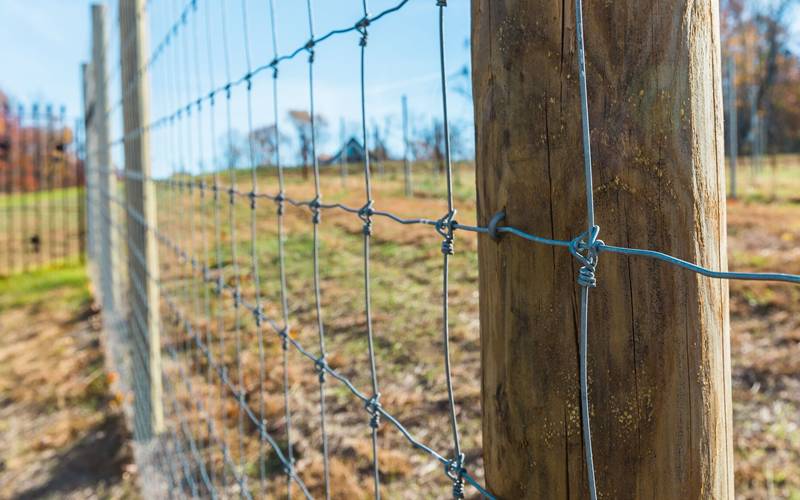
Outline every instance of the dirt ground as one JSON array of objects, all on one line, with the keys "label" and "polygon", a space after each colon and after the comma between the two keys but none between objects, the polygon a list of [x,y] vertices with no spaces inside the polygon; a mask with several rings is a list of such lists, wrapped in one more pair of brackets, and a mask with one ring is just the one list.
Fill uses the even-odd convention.
[{"label": "dirt ground", "polygon": [[[731,283],[731,323],[737,499],[800,498],[800,431],[797,418],[800,389],[800,289],[789,284]],[[430,228],[375,220],[371,254],[373,323],[382,404],[422,442],[445,455],[452,447],[442,363],[439,240]],[[269,328],[264,328],[263,361],[259,354],[259,339],[250,314],[236,314],[229,296],[204,298],[206,291],[187,261],[177,262],[168,245],[162,245],[164,291],[213,351],[216,362],[226,367],[234,381],[241,371],[247,402],[256,411],[263,405],[267,428],[285,448],[280,343]],[[255,237],[251,236],[248,203],[237,201],[233,211],[237,254],[232,253],[229,203],[221,204],[221,260],[217,263],[211,198],[161,186],[162,226],[174,243],[221,275],[228,286],[240,285],[245,303],[255,303],[250,242],[256,240],[262,307],[269,318],[281,318],[274,204],[258,200]],[[750,176],[745,162],[740,177],[741,199],[728,203],[730,269],[800,273],[800,202],[800,169],[795,157],[789,165]],[[354,215],[334,210],[324,212],[320,232],[321,301],[329,364],[364,390],[370,387],[363,306],[361,223]],[[450,296],[451,342],[458,420],[468,469],[482,482],[480,415],[480,349],[477,310],[476,242],[472,234],[459,233],[457,254],[451,261]],[[247,416],[241,433],[241,412],[231,394],[220,395],[218,376],[205,377],[209,368],[180,323],[165,332],[172,345],[189,346],[170,361],[191,371],[194,394],[177,389],[175,399],[186,402],[205,395],[209,403],[205,411],[216,423],[236,465],[245,472],[254,491],[280,496],[273,485],[280,482],[280,469],[267,448],[267,462],[273,464],[264,483],[259,480],[259,443]],[[332,487],[335,498],[367,498],[371,495],[370,448],[364,407],[340,383],[328,381],[326,399]],[[298,473],[315,496],[322,494],[318,382],[312,363],[291,351],[289,365],[292,442]],[[314,302],[309,212],[305,208],[286,209],[286,263],[291,336],[316,354],[318,332]],[[450,486],[439,465],[426,454],[414,451],[395,429],[383,424],[379,437],[383,494],[388,498],[445,498]],[[403,198],[401,178],[390,175],[373,179],[376,209],[389,209],[403,217],[435,217],[445,212],[441,177],[417,174],[414,198]],[[322,177],[325,200],[357,207],[364,201],[357,171],[342,189],[336,176]],[[472,224],[475,217],[473,181],[465,170],[455,192],[460,223]],[[205,454],[209,470],[226,471],[217,451],[220,436],[207,435],[200,418],[192,433],[201,444],[210,443]],[[313,197],[309,184],[298,177],[288,179],[287,193],[299,200]],[[259,183],[261,191],[274,192],[274,180],[264,174]],[[236,187],[245,194],[250,186],[244,174]],[[260,391],[259,370],[265,365],[264,392]],[[172,375],[173,386],[180,387],[183,376]],[[182,413],[193,414],[187,402]],[[233,348],[241,343],[241,357]]]},{"label": "dirt ground", "polygon": [[99,316],[92,308],[83,268],[74,265],[0,280],[0,498],[30,499],[47,498],[88,499],[135,499],[135,468],[132,463],[128,435],[119,406],[109,394],[108,379],[99,342]]},{"label": "dirt ground", "polygon": [[[135,473],[117,400],[110,396],[97,339],[98,317],[91,311],[83,271],[76,268],[63,273],[39,273],[0,282],[0,498],[132,498]],[[735,462],[737,499],[800,498],[800,289],[787,284],[731,283],[731,323]],[[446,455],[452,446],[442,365],[439,239],[430,228],[375,220],[372,251],[372,307],[382,404],[421,441]],[[162,328],[167,431],[184,444],[184,451],[172,449],[174,463],[189,463],[178,480],[199,485],[206,468],[217,490],[236,497],[231,471],[242,471],[255,495],[282,497],[285,485],[277,457],[258,441],[257,429],[222,385],[194,341],[164,307]],[[236,313],[229,297],[216,297],[187,262],[178,262],[165,245],[161,246],[162,293],[181,309],[236,384],[241,376],[245,399],[283,449],[287,450],[280,341],[268,327],[258,334],[251,315]],[[786,167],[749,177],[744,164],[740,198],[728,205],[730,269],[800,273],[800,167]],[[352,214],[327,210],[322,216],[320,260],[323,317],[329,364],[365,391],[370,382],[364,330],[361,222]],[[227,201],[221,204],[221,247],[216,246],[212,197],[166,189],[159,192],[161,230],[231,286],[239,279],[244,302],[255,303],[249,209],[244,201],[234,206],[236,245],[232,245]],[[453,368],[459,425],[468,468],[482,482],[480,419],[480,344],[478,335],[476,241],[470,234],[459,234],[457,254],[451,263],[450,303]],[[349,391],[329,376],[326,398],[333,498],[369,498],[372,489],[368,416]],[[318,377],[311,362],[291,350],[288,370],[293,450],[297,471],[316,497],[322,493]],[[286,265],[291,336],[316,353],[317,329],[312,280],[310,221],[306,208],[286,208]],[[383,493],[386,498],[444,498],[450,486],[439,464],[413,448],[386,422],[379,429]],[[271,318],[281,318],[275,206],[259,199],[255,234],[263,311]],[[404,198],[398,176],[376,179],[377,206],[408,217],[444,213],[440,177],[418,175],[414,199]],[[326,200],[358,207],[363,200],[359,176],[353,172],[344,191],[335,175],[322,179]],[[466,175],[455,188],[460,222],[470,224],[475,218],[473,180]],[[288,193],[299,199],[310,199],[308,182],[289,178]],[[273,179],[263,176],[260,186],[271,193]],[[227,445],[230,464],[223,460],[220,443]],[[268,471],[263,483],[260,478],[261,456]],[[244,174],[238,187],[245,193],[249,186]],[[204,422],[210,417],[216,423],[213,433]],[[264,369],[263,392],[259,373]]]}]

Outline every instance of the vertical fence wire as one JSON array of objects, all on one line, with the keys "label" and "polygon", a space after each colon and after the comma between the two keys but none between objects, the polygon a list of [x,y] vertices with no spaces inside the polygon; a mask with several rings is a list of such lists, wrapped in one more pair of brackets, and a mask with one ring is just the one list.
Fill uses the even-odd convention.
[{"label": "vertical fence wire", "polygon": [[[316,35],[313,0],[305,1],[309,40],[293,51],[280,55],[277,34],[279,23],[273,0],[266,5],[270,32],[273,59],[260,65],[251,50],[247,2],[241,0],[241,28],[230,24],[230,4],[222,0],[174,0],[157,6],[149,1],[137,16],[159,13],[164,35],[144,64],[162,90],[157,106],[168,113],[117,140],[99,144],[95,125],[87,126],[87,142],[107,151],[147,130],[156,145],[159,174],[137,180],[154,185],[158,200],[158,223],[148,223],[119,191],[98,182],[101,172],[130,180],[130,173],[107,160],[93,165],[96,153],[86,150],[85,157],[93,169],[87,195],[93,258],[104,283],[127,260],[142,258],[115,247],[117,265],[96,257],[109,238],[96,239],[111,227],[124,242],[132,237],[111,213],[95,212],[108,201],[157,239],[162,273],[156,284],[161,294],[162,349],[169,359],[160,369],[169,416],[166,431],[157,444],[158,466],[171,496],[252,498],[254,489],[261,496],[284,494],[273,477],[286,475],[285,497],[312,495],[297,472],[294,447],[299,440],[293,416],[290,364],[311,362],[318,375],[319,417],[322,469],[319,488],[327,499],[332,496],[328,417],[327,382],[338,383],[369,415],[373,496],[380,498],[382,477],[378,433],[389,426],[417,450],[442,466],[452,485],[452,497],[464,499],[467,482],[482,496],[493,498],[468,470],[460,432],[452,362],[450,299],[450,268],[456,230],[497,237],[505,235],[569,250],[581,264],[580,398],[590,496],[596,498],[590,431],[587,368],[589,289],[596,285],[594,272],[600,252],[655,259],[718,279],[768,279],[800,284],[798,275],[715,272],[655,251],[610,246],[597,239],[592,193],[590,140],[581,0],[575,0],[588,230],[572,240],[545,239],[495,222],[486,227],[457,223],[449,109],[445,35],[447,0],[436,0],[443,164],[447,213],[437,218],[407,218],[375,207],[367,126],[369,68],[368,33],[378,20],[404,8],[406,0],[370,17],[367,0],[360,0],[361,16],[351,26]],[[442,240],[441,353],[446,387],[449,453],[440,453],[418,438],[381,403],[376,344],[381,338],[373,323],[373,222],[378,219],[434,229]],[[319,156],[320,126],[316,112],[315,59],[317,45],[348,32],[358,36],[360,112],[364,178],[363,206],[323,202]],[[343,372],[328,363],[322,292],[322,213],[335,210],[360,219],[365,333],[369,366],[368,391],[362,391]],[[296,199],[286,195],[287,167],[281,156],[279,65],[298,56],[307,56],[309,142],[313,174],[313,199]],[[315,319],[318,351],[307,350],[293,334],[288,295],[289,263],[287,205],[310,214],[312,226],[311,258],[314,304],[304,304]],[[272,72],[273,140],[272,159],[279,189],[273,194],[259,185],[259,168],[254,141],[254,117],[260,110],[253,81],[261,74]],[[276,203],[278,305],[267,301],[269,281],[261,279],[262,266],[259,214],[263,199]],[[266,405],[272,376],[280,370],[284,442],[274,439]],[[233,136],[234,94],[243,96],[247,133],[247,168],[242,167]],[[148,351],[146,327],[138,307],[132,307],[134,357]],[[246,73],[235,78],[233,34],[241,29]],[[50,149],[41,143],[52,136],[29,131],[29,141],[39,159],[49,160]],[[270,338],[280,342],[281,366],[266,362]],[[142,277],[124,276],[114,281],[116,288],[133,279],[132,302],[140,293]],[[249,230],[241,235],[237,227],[240,203],[247,203]],[[122,104],[132,82],[121,81],[121,102],[94,112],[110,114]],[[112,316],[127,313],[111,296],[102,298]],[[239,239],[248,240],[249,264],[239,260]],[[407,123],[404,119],[404,156],[408,164],[409,145]],[[250,173],[249,189],[239,189],[239,174]],[[146,386],[149,376],[133,373],[131,383]],[[43,198],[36,197],[30,211],[41,210]],[[253,347],[256,351],[257,375],[251,374]],[[33,122],[41,127],[40,109],[34,107]],[[340,161],[347,161],[348,145],[342,144]],[[217,81],[215,67],[223,68],[224,82]],[[122,60],[130,40],[120,40]],[[406,193],[410,192],[410,172],[406,173]],[[58,179],[39,179],[54,187]],[[103,75],[107,84],[117,69]],[[62,188],[66,188],[65,173],[60,171]],[[278,318],[271,317],[270,306],[274,304]],[[222,128],[222,145],[215,141]]]}]

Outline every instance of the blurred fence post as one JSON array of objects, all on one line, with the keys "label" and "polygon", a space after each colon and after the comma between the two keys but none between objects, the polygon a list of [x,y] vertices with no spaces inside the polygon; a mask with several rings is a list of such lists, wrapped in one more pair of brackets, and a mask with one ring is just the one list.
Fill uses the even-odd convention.
[{"label": "blurred fence post", "polygon": [[146,441],[163,431],[160,333],[159,328],[158,253],[156,237],[152,229],[156,227],[156,200],[149,155],[148,108],[147,68],[144,62],[147,46],[144,0],[119,0],[120,40],[124,40],[120,47],[121,73],[121,91],[123,98],[123,129],[126,182],[126,199],[129,210],[127,218],[130,313],[129,331],[133,338],[133,349],[140,349],[140,355],[133,358],[134,373],[149,375],[136,394],[135,410],[141,435],[136,438]]},{"label": "blurred fence post", "polygon": [[341,146],[339,158],[340,174],[341,184],[343,188],[346,187],[347,178],[348,172],[348,166],[346,162],[347,151],[346,144],[347,139],[346,136],[345,122],[344,118],[340,118],[340,142]]},{"label": "blurred fence post", "polygon": [[[74,144],[74,171],[73,169],[76,200],[78,224],[78,244],[79,262],[84,265],[87,261],[87,220],[86,199],[88,191],[87,186],[86,151],[84,120],[80,118],[76,118],[74,124],[74,132],[73,136]],[[85,87],[85,63],[82,67],[83,82]]]},{"label": "blurred fence post", "polygon": [[83,86],[83,129],[84,133],[83,144],[83,164],[85,181],[86,225],[86,251],[90,275],[94,285],[97,286],[95,268],[96,260],[95,241],[96,237],[95,232],[96,228],[95,213],[95,191],[96,187],[94,167],[95,148],[95,137],[92,120],[94,95],[93,76],[93,69],[90,63],[84,63],[81,67]]},{"label": "blurred fence post", "polygon": [[408,197],[412,196],[411,165],[409,156],[410,154],[409,148],[410,150],[408,127],[409,126],[408,119],[408,114],[407,95],[402,95],[402,121],[403,131],[404,151],[403,155],[404,169],[404,191],[406,196]]},{"label": "blurred fence post", "polygon": [[735,58],[731,55],[728,59],[728,100],[729,120],[728,129],[729,133],[730,163],[730,171],[731,175],[730,184],[730,195],[732,199],[737,199],[737,179],[736,175],[738,155],[738,120],[737,97],[736,74]]},{"label": "blurred fence post", "polygon": [[98,250],[97,267],[104,318],[106,322],[112,322],[111,328],[117,328],[119,319],[119,308],[118,292],[119,270],[117,266],[118,244],[117,224],[115,220],[117,211],[113,205],[113,198],[118,196],[115,176],[111,158],[111,146],[109,138],[108,101],[106,51],[106,6],[95,3],[92,7],[92,36],[93,100],[91,117],[93,138],[92,145],[95,150],[92,166],[96,175],[97,198],[95,201],[98,232],[97,248]]},{"label": "blurred fence post", "polygon": [[[483,448],[487,488],[499,498],[590,498],[579,374],[580,358],[579,271],[587,226],[587,180],[583,170],[581,93],[576,11],[582,3],[545,0],[472,0],[472,54],[476,148],[478,225],[500,224],[549,238],[576,242],[573,254],[498,233],[479,235]],[[613,2],[583,2],[589,113],[591,118],[594,200],[599,237],[610,244],[657,250],[717,269],[727,270],[724,151],[719,146],[724,136],[718,1],[706,2],[702,12],[689,0],[654,2],[620,0]],[[734,499],[728,285],[646,261],[602,253],[597,265],[595,289],[588,310],[588,401],[598,498]]]}]

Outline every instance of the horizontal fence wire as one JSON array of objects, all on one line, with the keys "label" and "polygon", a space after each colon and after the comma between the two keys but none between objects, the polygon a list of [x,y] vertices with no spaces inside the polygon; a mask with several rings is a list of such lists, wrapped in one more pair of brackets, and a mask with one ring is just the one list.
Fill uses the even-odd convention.
[{"label": "horizontal fence wire", "polygon": [[[90,249],[96,282],[113,284],[114,293],[134,304],[148,304],[150,284],[157,288],[156,323],[152,324],[146,307],[125,308],[126,301],[101,297],[109,323],[130,333],[133,393],[141,395],[155,378],[163,382],[164,433],[159,437],[154,479],[177,495],[225,497],[237,494],[246,498],[269,495],[331,496],[329,377],[336,381],[363,410],[371,441],[370,472],[374,497],[379,498],[383,489],[379,441],[384,420],[412,447],[441,467],[455,498],[465,498],[467,484],[483,497],[494,498],[467,463],[460,436],[455,378],[451,372],[449,264],[460,232],[495,238],[512,237],[569,251],[580,264],[581,310],[580,355],[581,409],[590,495],[596,498],[586,373],[589,290],[596,286],[597,259],[601,253],[651,259],[711,278],[773,281],[800,284],[800,276],[780,273],[749,273],[714,270],[653,250],[622,247],[604,243],[594,222],[591,151],[581,1],[575,0],[587,206],[587,231],[570,239],[548,239],[505,224],[505,213],[497,213],[487,226],[459,224],[454,193],[448,110],[447,59],[445,51],[446,0],[435,0],[438,29],[438,63],[444,133],[445,212],[432,217],[408,217],[381,206],[372,189],[370,153],[363,154],[363,206],[323,201],[315,105],[316,48],[328,40],[352,33],[359,47],[360,134],[366,151],[368,106],[367,91],[369,33],[383,19],[402,10],[407,0],[371,16],[367,0],[361,1],[362,15],[349,26],[315,36],[313,0],[305,2],[309,41],[287,52],[279,52],[276,32],[281,25],[271,0],[268,5],[272,58],[262,64],[252,64],[246,3],[242,1],[238,26],[224,0],[166,1],[162,36],[128,81],[117,67],[98,81],[101,87],[120,75],[120,97],[102,113],[108,122],[126,111],[124,107],[142,81],[158,86],[157,107],[170,111],[105,143],[97,140],[97,127],[110,127],[94,115],[87,127],[89,150]],[[379,219],[405,226],[427,227],[442,240],[441,342],[451,449],[436,450],[381,403],[372,308],[373,302],[371,269],[374,222]],[[368,389],[363,388],[328,360],[320,253],[325,213],[346,213],[361,226],[361,278],[363,282],[363,333],[367,343]],[[313,198],[288,195],[285,178],[289,173],[280,153],[280,66],[306,55]],[[255,78],[271,73],[275,147],[271,167],[258,169],[252,138],[248,139],[247,168],[239,168],[233,160],[216,167],[212,162],[232,146],[232,99],[244,98],[248,136],[253,136]],[[305,214],[312,226],[308,247],[314,303],[305,304],[314,318],[316,350],[297,339],[290,308],[286,210],[291,207]],[[298,432],[290,357],[298,357],[317,373],[318,407],[317,423],[320,467],[312,469],[317,477],[307,475],[296,455]],[[265,244],[259,233],[257,209],[271,203],[275,218],[278,304],[267,300],[259,257]],[[144,138],[152,141],[152,157],[164,170],[157,174],[134,171],[121,158],[120,150]],[[135,208],[118,184],[151,186],[158,202],[155,218]],[[265,396],[273,378],[279,392],[281,426],[268,420]],[[158,350],[166,355],[161,367],[150,373],[150,329],[156,327],[162,332]],[[235,36],[241,36],[246,69],[239,77],[232,75],[231,54]],[[138,231],[153,238],[158,246],[156,265],[134,240]],[[264,191],[258,186],[264,172],[275,175],[278,191]],[[134,15],[140,23],[157,4],[146,2]],[[281,347],[277,364],[266,353],[271,340]],[[237,222],[245,212],[248,223],[240,247]],[[130,38],[116,41],[123,55],[135,44]],[[116,257],[106,261],[97,257],[108,244]],[[126,273],[132,262],[144,268],[144,275]],[[135,435],[143,435],[146,424],[137,419]],[[241,188],[240,174],[249,174],[249,188]],[[255,356],[255,383],[250,369]],[[279,487],[276,475],[286,479]],[[216,144],[221,129],[224,140]]]}]

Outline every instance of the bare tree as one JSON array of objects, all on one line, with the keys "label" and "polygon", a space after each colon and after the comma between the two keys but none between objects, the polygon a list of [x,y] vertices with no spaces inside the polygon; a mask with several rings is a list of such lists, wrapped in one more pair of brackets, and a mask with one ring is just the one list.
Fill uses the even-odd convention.
[{"label": "bare tree", "polygon": [[248,150],[247,138],[237,130],[230,130],[229,132],[220,136],[219,141],[222,153],[219,159],[219,168],[225,169],[228,168],[241,168],[243,159]]},{"label": "bare tree", "polygon": [[444,172],[444,129],[442,121],[435,117],[430,127],[418,129],[414,131],[413,145],[412,149],[417,160],[425,160],[434,162],[437,166],[439,174]]},{"label": "bare tree", "polygon": [[252,141],[254,150],[256,156],[255,160],[257,165],[268,165],[274,160],[274,156],[279,147],[288,143],[289,139],[285,134],[279,132],[276,126],[273,124],[254,129],[250,134],[250,140]]},{"label": "bare tree", "polygon": [[[725,48],[737,60],[737,66],[743,69],[739,72],[739,84],[747,85],[751,90],[741,94],[751,97],[738,103],[744,116],[750,116],[750,120],[741,120],[739,124],[738,137],[741,143],[747,143],[758,116],[773,112],[776,108],[774,101],[782,98],[775,95],[776,86],[792,67],[796,68],[798,63],[797,55],[791,53],[791,19],[790,10],[799,4],[799,0],[778,0],[766,2],[746,2],[742,0],[728,0],[723,7],[722,31]],[[786,127],[779,127],[773,132],[779,132]],[[788,60],[794,64],[787,64]]]},{"label": "bare tree", "polygon": [[[299,143],[299,158],[302,162],[303,174],[303,178],[308,178],[309,159],[313,160],[312,155],[312,122],[310,113],[302,110],[290,110],[288,114],[290,119],[296,130]],[[323,116],[316,114],[313,120],[316,134],[316,144],[324,143],[324,137],[326,136],[328,124],[326,119]]]}]

